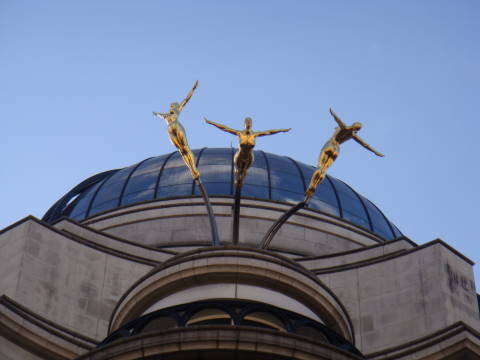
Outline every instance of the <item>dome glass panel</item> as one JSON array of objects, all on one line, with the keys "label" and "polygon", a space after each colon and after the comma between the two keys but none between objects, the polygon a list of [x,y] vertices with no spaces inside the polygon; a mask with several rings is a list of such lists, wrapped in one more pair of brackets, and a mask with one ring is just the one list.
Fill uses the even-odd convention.
[{"label": "dome glass panel", "polygon": [[[52,223],[63,216],[68,216],[78,221],[118,207],[157,199],[165,199],[177,197],[199,196],[200,193],[178,151],[172,153],[147,159],[132,166],[95,175],[75,187],[51,207],[44,217],[45,221]],[[242,189],[242,197],[293,203],[303,200],[305,189],[315,168],[283,156],[258,151],[254,151],[254,161],[247,174]],[[309,202],[308,208],[343,219],[372,232],[388,240],[402,236],[401,232],[390,222],[376,206],[343,182],[327,174],[326,179],[318,186],[315,194]],[[193,151],[202,180],[209,195],[214,196],[234,196],[234,177],[233,158],[236,150],[232,148],[206,148]]]},{"label": "dome glass panel", "polygon": [[120,196],[127,179],[132,171],[133,171],[136,165],[132,165],[132,166],[122,169],[115,173],[107,179],[100,187],[98,191],[94,197],[91,207],[89,211],[89,215],[113,208],[118,207],[120,200]]},{"label": "dome glass panel", "polygon": [[[233,149],[223,148],[207,148],[202,150],[202,154],[198,160],[198,169],[200,172],[202,181],[206,189],[208,194],[217,195],[233,194],[233,188],[232,184],[233,174],[232,163],[234,154]],[[200,195],[200,190],[196,184],[195,185],[194,195]]]},{"label": "dome glass panel", "polygon": [[341,181],[333,177],[329,177],[335,189],[342,207],[342,216],[343,218],[364,228],[369,229],[371,228],[369,219],[364,205],[361,201],[359,197],[351,188]]},{"label": "dome glass panel", "polygon": [[263,152],[258,151],[254,151],[254,160],[252,165],[248,171],[244,181],[244,184],[242,188],[242,196],[249,197],[259,198],[270,199],[270,190],[269,175],[268,171],[267,166]]},{"label": "dome glass panel", "polygon": [[244,184],[249,185],[262,186],[269,187],[269,177],[266,164],[265,157],[261,152],[255,150],[254,160],[252,165],[249,169],[245,178]]},{"label": "dome glass panel", "polygon": [[71,208],[70,217],[76,220],[80,220],[87,217],[87,212],[92,199],[95,194],[96,194],[97,190],[102,183],[103,182],[99,182],[86,189],[79,197],[76,202]]},{"label": "dome glass panel", "polygon": [[360,196],[368,211],[372,224],[374,232],[380,234],[384,237],[388,237],[392,235],[392,230],[386,218],[385,217],[376,206],[363,196]]},{"label": "dome glass panel", "polygon": [[285,161],[285,157],[272,154],[266,154],[268,161],[270,173],[271,191],[272,199],[275,200],[291,202],[297,202],[302,200],[304,196],[305,186],[303,179],[298,168],[293,161]]},{"label": "dome glass panel", "polygon": [[120,204],[123,205],[154,199],[154,195],[157,182],[158,176],[168,155],[157,157],[155,157],[148,159],[139,165],[131,175],[126,187]]},{"label": "dome glass panel", "polygon": [[[315,195],[310,201],[309,207],[310,207],[335,216],[341,217],[341,212],[338,199],[336,193],[336,191],[333,187],[329,175],[322,183],[320,183],[316,190]],[[313,166],[309,166],[304,164],[298,163],[301,170],[304,178],[306,182],[306,186],[308,186],[311,177],[315,169]]]},{"label": "dome glass panel", "polygon": [[[397,238],[403,236],[401,232],[393,223],[389,221],[389,223],[391,226],[393,230],[394,234],[394,238]],[[387,220],[388,222],[388,219]]]}]

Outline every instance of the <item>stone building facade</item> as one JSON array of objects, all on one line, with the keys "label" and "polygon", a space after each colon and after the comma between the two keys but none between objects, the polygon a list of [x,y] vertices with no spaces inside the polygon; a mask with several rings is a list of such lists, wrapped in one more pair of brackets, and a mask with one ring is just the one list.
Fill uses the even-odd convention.
[{"label": "stone building facade", "polygon": [[206,209],[196,187],[176,153],[150,158],[129,167],[95,175],[75,187],[51,207],[42,220],[30,216],[0,231],[0,359],[48,359],[339,359],[480,359],[480,317],[471,260],[439,239],[420,245],[405,237],[375,205],[341,181],[330,176],[319,187],[309,207],[301,210],[283,226],[267,249],[260,249],[261,239],[275,220],[301,198],[313,168],[289,158],[257,151],[242,192],[239,245],[232,245],[233,167],[233,149],[203,149],[195,151],[199,170],[212,202],[219,230],[221,246],[212,246],[210,230]]}]

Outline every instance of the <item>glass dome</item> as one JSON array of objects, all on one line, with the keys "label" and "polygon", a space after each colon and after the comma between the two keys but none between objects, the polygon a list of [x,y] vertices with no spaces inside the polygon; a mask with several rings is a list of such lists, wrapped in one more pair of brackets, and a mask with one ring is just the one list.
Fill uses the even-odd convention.
[{"label": "glass dome", "polygon": [[[165,155],[149,158],[126,168],[104,172],[93,176],[79,184],[52,206],[43,217],[44,221],[52,223],[64,216],[80,221],[105,211],[128,205],[151,200],[200,195],[198,188],[192,179],[178,152],[173,152]],[[254,154],[254,162],[248,172],[242,190],[242,197],[293,203],[303,200],[304,191],[315,168],[289,158],[257,150]],[[370,231],[389,241],[400,236],[401,232],[393,225],[373,203],[353,190],[349,185],[329,175],[319,186],[309,204],[308,208],[340,218]],[[202,180],[210,196],[233,196],[234,190],[233,157],[236,149],[230,148],[202,148],[193,151]]]}]

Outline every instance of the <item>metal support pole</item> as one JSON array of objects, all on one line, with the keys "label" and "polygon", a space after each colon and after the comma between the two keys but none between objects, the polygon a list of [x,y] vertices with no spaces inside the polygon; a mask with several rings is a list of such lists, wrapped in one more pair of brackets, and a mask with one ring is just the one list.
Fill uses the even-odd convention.
[{"label": "metal support pole", "polygon": [[241,190],[240,186],[236,188],[235,197],[233,211],[233,228],[232,241],[234,245],[237,245],[239,241],[239,230],[240,212]]},{"label": "metal support pole", "polygon": [[275,235],[284,223],[293,215],[299,210],[305,207],[308,201],[303,201],[298,203],[292,207],[279,218],[270,228],[262,240],[261,245],[261,249],[266,249],[269,245]]},{"label": "metal support pole", "polygon": [[220,242],[219,239],[217,226],[216,221],[210,201],[203,184],[200,179],[201,178],[198,178],[194,180],[200,189],[206,206],[211,228],[212,240],[213,246],[220,246]]}]

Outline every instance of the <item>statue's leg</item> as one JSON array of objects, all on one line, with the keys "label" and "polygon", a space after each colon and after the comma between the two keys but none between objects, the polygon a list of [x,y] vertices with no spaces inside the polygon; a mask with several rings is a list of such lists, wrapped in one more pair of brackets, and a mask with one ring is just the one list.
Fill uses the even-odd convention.
[{"label": "statue's leg", "polygon": [[309,198],[313,196],[317,187],[324,179],[326,175],[328,168],[332,165],[336,158],[336,153],[328,150],[326,150],[321,153],[317,169],[312,176],[310,183],[305,193],[305,197]]},{"label": "statue's leg", "polygon": [[247,155],[243,154],[239,152],[237,152],[234,158],[235,170],[235,186],[238,188],[242,186],[243,184],[244,179],[247,173],[248,168],[250,167],[253,161],[253,156],[251,152],[250,151]]},{"label": "statue's leg", "polygon": [[332,165],[338,155],[335,152],[331,151],[325,151],[327,152],[321,154],[320,160],[318,165],[322,172],[327,172],[328,168]]},{"label": "statue's leg", "polygon": [[186,165],[190,170],[192,176],[194,180],[199,178],[200,174],[196,167],[194,157],[188,145],[184,132],[178,130],[180,129],[176,128],[171,130],[170,135],[171,135],[171,139],[173,143],[178,149]]},{"label": "statue's leg", "polygon": [[234,165],[234,179],[235,187],[238,188],[242,186],[243,182],[243,180],[241,174],[242,170],[241,169],[241,162],[240,157],[241,159],[240,149],[235,153],[233,161]]},{"label": "statue's leg", "polygon": [[185,163],[190,170],[193,179],[195,180],[199,178],[200,174],[196,167],[195,162],[195,160],[192,152],[188,148],[184,150],[180,150],[181,155]]},{"label": "statue's leg", "polygon": [[319,169],[317,169],[314,173],[311,178],[310,183],[305,193],[306,197],[310,198],[314,195],[316,188],[324,178],[326,174],[326,173]]}]

